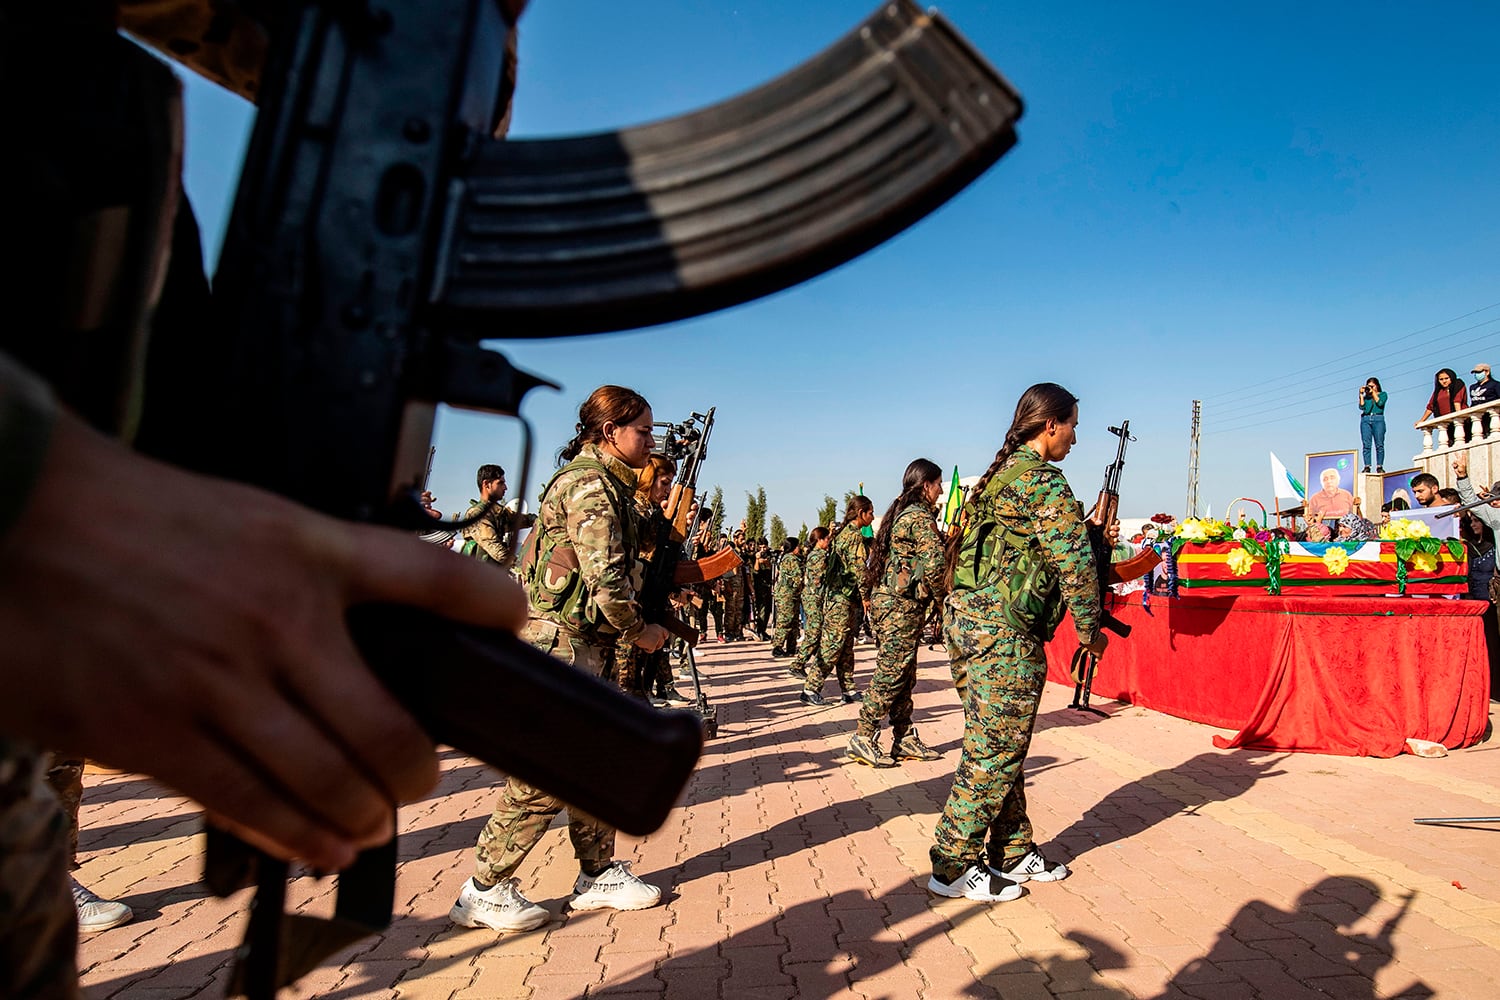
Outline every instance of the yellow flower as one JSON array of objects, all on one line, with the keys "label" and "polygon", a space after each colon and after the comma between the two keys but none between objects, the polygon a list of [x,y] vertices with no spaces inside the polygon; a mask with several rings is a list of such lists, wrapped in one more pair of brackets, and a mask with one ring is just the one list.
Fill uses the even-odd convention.
[{"label": "yellow flower", "polygon": [[1322,558],[1331,576],[1341,576],[1347,569],[1350,561],[1348,553],[1340,547],[1332,547],[1326,551]]},{"label": "yellow flower", "polygon": [[1177,536],[1185,541],[1196,542],[1205,542],[1208,538],[1207,529],[1201,521],[1195,519],[1191,519],[1183,522],[1176,532]]},{"label": "yellow flower", "polygon": [[1411,562],[1412,568],[1421,573],[1430,574],[1436,570],[1438,561],[1436,554],[1421,551],[1413,553]]},{"label": "yellow flower", "polygon": [[1255,561],[1251,553],[1243,548],[1236,548],[1227,555],[1227,565],[1232,574],[1239,576],[1248,575]]},{"label": "yellow flower", "polygon": [[1402,518],[1394,518],[1387,524],[1382,526],[1380,530],[1380,539],[1385,540],[1417,539],[1431,536],[1431,532],[1426,524],[1418,520]]}]

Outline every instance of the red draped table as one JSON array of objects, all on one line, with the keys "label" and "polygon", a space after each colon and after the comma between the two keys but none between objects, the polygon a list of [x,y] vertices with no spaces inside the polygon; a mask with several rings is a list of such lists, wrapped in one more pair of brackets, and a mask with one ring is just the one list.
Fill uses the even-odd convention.
[{"label": "red draped table", "polygon": [[[1483,624],[1486,602],[1450,599],[1263,595],[1155,597],[1143,608],[1139,593],[1116,599],[1112,611],[1134,629],[1128,640],[1114,636],[1095,674],[1092,695],[1127,702],[1237,732],[1233,738],[1214,737],[1217,746],[1387,757],[1405,752],[1407,737],[1430,741],[1455,749],[1477,743],[1486,728],[1489,709],[1489,666]],[[1070,618],[1065,620],[1047,650],[1049,680],[1070,684],[1069,664],[1077,644]]]}]

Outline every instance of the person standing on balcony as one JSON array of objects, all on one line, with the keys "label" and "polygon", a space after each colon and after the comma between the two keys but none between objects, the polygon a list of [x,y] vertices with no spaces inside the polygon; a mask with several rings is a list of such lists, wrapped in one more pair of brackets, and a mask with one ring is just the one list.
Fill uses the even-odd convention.
[{"label": "person standing on balcony", "polygon": [[1384,411],[1389,395],[1382,389],[1378,378],[1370,377],[1359,390],[1359,405],[1361,413],[1361,430],[1363,473],[1370,473],[1371,447],[1373,441],[1377,473],[1383,472],[1385,445],[1385,424]]},{"label": "person standing on balcony", "polygon": [[[1445,416],[1468,406],[1466,387],[1451,368],[1445,368],[1438,371],[1435,376],[1434,389],[1423,414],[1414,426],[1419,426],[1423,422],[1435,416]],[[1450,447],[1454,442],[1454,428],[1450,423],[1447,434],[1447,442]]]}]

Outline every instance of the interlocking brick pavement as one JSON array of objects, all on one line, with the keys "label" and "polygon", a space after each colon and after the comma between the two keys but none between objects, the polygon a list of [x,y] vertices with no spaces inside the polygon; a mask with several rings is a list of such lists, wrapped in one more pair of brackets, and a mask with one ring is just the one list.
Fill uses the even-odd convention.
[{"label": "interlocking brick pavement", "polygon": [[[1048,687],[1027,769],[1027,800],[1043,847],[1072,865],[1074,877],[998,906],[932,897],[925,889],[931,829],[949,790],[963,724],[942,653],[923,649],[915,704],[922,735],[944,758],[874,770],[842,756],[858,705],[807,710],[765,643],[711,644],[700,657],[721,723],[678,810],[649,838],[620,838],[619,855],[666,892],[664,905],[651,911],[570,913],[566,905],[576,871],[563,824],[555,824],[520,873],[524,891],[554,917],[535,933],[505,936],[451,925],[446,912],[472,867],[472,846],[493,805],[499,775],[482,764],[447,750],[439,788],[402,811],[396,921],[385,935],[353,946],[284,996],[413,1000],[606,997],[746,1000],[804,998],[1168,998],[1415,997],[1488,998],[1500,994],[1500,828],[1415,826],[1412,817],[1500,815],[1500,745],[1489,743],[1439,759],[1367,759],[1213,749],[1211,729],[1131,706],[1106,703],[1107,720],[1068,710],[1069,690]],[[136,908],[137,922],[83,940],[79,963],[88,997],[180,998],[222,996],[249,894],[216,901],[197,884],[202,847],[192,804],[140,776],[90,774],[82,814],[81,881]],[[303,872],[288,889],[289,908],[328,914],[331,883]],[[857,679],[866,684],[874,648],[859,646]]]}]

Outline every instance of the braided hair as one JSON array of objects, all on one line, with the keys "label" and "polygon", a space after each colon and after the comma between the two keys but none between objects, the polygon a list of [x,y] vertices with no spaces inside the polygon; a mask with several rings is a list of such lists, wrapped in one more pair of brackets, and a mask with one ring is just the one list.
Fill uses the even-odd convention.
[{"label": "braided hair", "polygon": [[[1045,382],[1033,385],[1024,392],[1018,401],[1011,425],[1001,446],[992,462],[970,491],[969,496],[976,497],[981,494],[990,480],[1019,448],[1043,432],[1049,420],[1061,422],[1069,418],[1078,402],[1078,398],[1057,383]],[[954,530],[947,539],[946,580],[951,585],[964,532]]]},{"label": "braided hair", "polygon": [[925,499],[923,493],[928,485],[941,480],[941,469],[934,463],[924,458],[919,458],[912,461],[905,470],[902,483],[902,492],[892,503],[882,517],[880,528],[876,534],[865,572],[866,590],[873,590],[882,582],[888,561],[894,524],[901,513],[909,506]]}]

